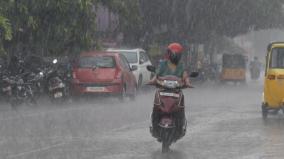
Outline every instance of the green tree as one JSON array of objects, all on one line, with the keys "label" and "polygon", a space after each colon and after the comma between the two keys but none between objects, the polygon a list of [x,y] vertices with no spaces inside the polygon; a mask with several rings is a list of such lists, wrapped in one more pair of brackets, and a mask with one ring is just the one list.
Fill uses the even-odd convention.
[{"label": "green tree", "polygon": [[0,15],[4,15],[5,19],[1,20],[0,27],[4,28],[4,30],[6,37],[2,42],[7,52],[12,53],[21,54],[34,53],[42,55],[69,53],[77,53],[83,50],[88,50],[93,48],[97,45],[96,26],[96,15],[95,8],[99,3],[109,8],[113,12],[119,16],[119,26],[116,31],[125,33],[125,39],[129,42],[137,42],[136,37],[140,37],[141,31],[139,8],[138,0],[125,0],[121,1],[113,0],[0,0]]},{"label": "green tree", "polygon": [[2,16],[0,16],[0,35],[2,40],[11,40],[12,38],[12,34],[11,25],[8,19]]},{"label": "green tree", "polygon": [[12,26],[13,38],[9,41],[5,41],[4,46],[9,53],[35,53],[43,55],[52,54],[61,54],[65,52],[80,52],[78,51],[89,49],[96,45],[96,41],[94,37],[95,29],[95,15],[93,11],[93,0],[10,0],[5,3],[1,1],[1,6],[5,6],[2,10],[3,14],[8,18]]}]

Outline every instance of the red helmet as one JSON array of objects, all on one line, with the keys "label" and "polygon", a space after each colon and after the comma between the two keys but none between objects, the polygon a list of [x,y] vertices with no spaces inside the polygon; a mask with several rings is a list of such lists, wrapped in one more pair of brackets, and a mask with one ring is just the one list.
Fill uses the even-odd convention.
[{"label": "red helmet", "polygon": [[172,63],[177,64],[178,64],[178,63],[180,60],[182,55],[181,55],[183,51],[183,46],[182,48],[181,44],[177,43],[172,43],[168,45],[167,50],[168,54],[167,55],[167,59],[169,59]]},{"label": "red helmet", "polygon": [[178,53],[176,54],[182,53],[183,49],[184,48],[180,45],[182,44],[176,43],[172,43],[168,45],[168,50],[172,52],[173,53]]}]

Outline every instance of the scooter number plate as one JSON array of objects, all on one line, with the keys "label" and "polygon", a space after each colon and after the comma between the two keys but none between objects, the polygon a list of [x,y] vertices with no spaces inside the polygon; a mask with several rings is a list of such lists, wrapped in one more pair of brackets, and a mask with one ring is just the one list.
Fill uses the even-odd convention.
[{"label": "scooter number plate", "polygon": [[159,124],[160,127],[167,128],[171,128],[175,127],[175,126],[172,119],[166,118],[163,119],[162,118]]},{"label": "scooter number plate", "polygon": [[160,95],[163,96],[174,97],[179,98],[179,94],[173,93],[164,92],[160,92]]},{"label": "scooter number plate", "polygon": [[59,98],[63,96],[63,93],[62,92],[58,92],[54,94],[55,99],[56,98]]}]

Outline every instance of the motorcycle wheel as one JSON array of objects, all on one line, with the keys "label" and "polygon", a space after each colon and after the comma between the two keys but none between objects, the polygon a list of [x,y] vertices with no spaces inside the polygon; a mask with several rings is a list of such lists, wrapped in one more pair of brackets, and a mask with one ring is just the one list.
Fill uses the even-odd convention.
[{"label": "motorcycle wheel", "polygon": [[37,99],[36,101],[34,97],[31,97],[30,100],[30,104],[36,106],[37,104]]},{"label": "motorcycle wheel", "polygon": [[59,98],[50,97],[50,99],[52,103],[52,104],[59,105],[63,104],[64,102],[64,98],[63,97]]},{"label": "motorcycle wheel", "polygon": [[162,132],[162,137],[161,135],[162,141],[162,153],[166,153],[169,152],[171,143],[171,136],[169,135],[171,135],[169,131],[166,130],[165,132]]},{"label": "motorcycle wheel", "polygon": [[137,93],[137,87],[135,87],[133,92],[130,96],[130,100],[135,101],[135,100]]},{"label": "motorcycle wheel", "polygon": [[[61,90],[56,90],[51,92],[50,96],[49,96],[52,103],[52,104],[59,105],[63,104],[65,100],[65,93],[63,89],[59,89]],[[56,94],[60,93],[59,94],[59,95]]]},{"label": "motorcycle wheel", "polygon": [[26,100],[25,99],[26,104],[33,106],[36,106],[37,105],[37,101],[36,98],[40,98],[35,96],[34,97],[34,93],[31,88],[32,87],[28,87],[28,91],[29,90],[27,94],[28,94]]},{"label": "motorcycle wheel", "polygon": [[169,149],[170,145],[170,143],[169,145],[167,141],[163,141],[162,144],[162,153],[166,153],[169,152],[170,148]]}]

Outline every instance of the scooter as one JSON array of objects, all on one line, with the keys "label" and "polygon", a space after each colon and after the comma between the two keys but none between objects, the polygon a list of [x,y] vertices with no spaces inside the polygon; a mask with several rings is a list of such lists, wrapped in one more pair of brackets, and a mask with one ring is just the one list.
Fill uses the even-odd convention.
[{"label": "scooter", "polygon": [[[178,140],[184,136],[186,132],[187,123],[186,118],[184,114],[184,97],[182,89],[188,88],[192,88],[194,87],[185,86],[180,78],[173,76],[166,76],[162,77],[157,77],[156,83],[152,84],[158,88],[155,95],[154,103],[153,112],[151,116],[152,124],[150,127],[150,131],[153,137],[158,139],[157,140],[162,143],[162,152],[165,153],[169,151],[170,145]],[[155,66],[147,66],[148,71],[155,73]],[[197,77],[199,73],[192,73],[189,77]]]}]

